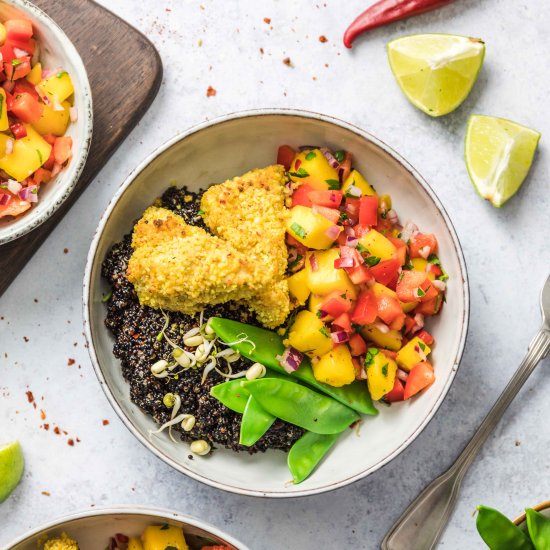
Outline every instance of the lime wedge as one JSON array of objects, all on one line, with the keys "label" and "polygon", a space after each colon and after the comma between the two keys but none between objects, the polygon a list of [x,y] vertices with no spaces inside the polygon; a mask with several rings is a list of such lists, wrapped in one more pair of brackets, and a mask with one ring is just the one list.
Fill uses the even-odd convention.
[{"label": "lime wedge", "polygon": [[472,115],[469,120],[465,140],[465,160],[470,177],[479,195],[488,200],[496,207],[500,207],[516,193],[522,184],[530,168],[541,134],[529,128],[505,119],[479,115]]},{"label": "lime wedge", "polygon": [[432,117],[441,116],[452,112],[466,99],[476,80],[484,60],[485,46],[481,39],[455,35],[437,34],[423,34],[403,37],[389,42],[387,46],[390,66],[399,86],[408,99],[417,107]]},{"label": "lime wedge", "polygon": [[19,442],[15,441],[0,447],[0,503],[4,501],[13,491],[17,486],[21,479],[24,467],[24,457]]}]

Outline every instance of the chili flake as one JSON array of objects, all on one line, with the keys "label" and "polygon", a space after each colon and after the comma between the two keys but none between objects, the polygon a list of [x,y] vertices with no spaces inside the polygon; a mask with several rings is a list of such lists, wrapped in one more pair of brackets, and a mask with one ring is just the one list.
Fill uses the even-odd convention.
[{"label": "chili flake", "polygon": [[320,37],[319,35],[319,40],[321,43],[325,43],[329,41],[328,40],[326,36],[322,35]]},{"label": "chili flake", "polygon": [[69,358],[67,362],[68,366],[71,366],[75,364],[75,359],[73,358]]},{"label": "chili flake", "polygon": [[102,425],[105,426],[109,425],[109,420],[105,419],[102,421]]},{"label": "chili flake", "polygon": [[283,59],[283,63],[289,67],[293,68],[294,66],[290,58],[291,57],[287,57]]},{"label": "chili flake", "polygon": [[212,87],[213,86],[208,86],[206,94],[207,97],[212,97],[216,95],[217,94],[217,90]]},{"label": "chili flake", "polygon": [[265,22],[263,23],[269,24],[271,23],[271,19],[267,17],[264,17],[263,21]]}]

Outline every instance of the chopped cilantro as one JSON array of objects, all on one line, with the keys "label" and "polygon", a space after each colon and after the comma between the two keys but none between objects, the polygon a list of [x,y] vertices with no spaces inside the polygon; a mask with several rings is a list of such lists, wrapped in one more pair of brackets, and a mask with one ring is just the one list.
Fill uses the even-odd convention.
[{"label": "chopped cilantro", "polygon": [[56,73],[56,77],[58,78],[62,78],[63,76],[68,74],[67,71],[58,71],[60,72]]},{"label": "chopped cilantro", "polygon": [[441,265],[441,263],[437,255],[435,254],[430,254],[427,259],[430,264],[439,265]]},{"label": "chopped cilantro", "polygon": [[305,159],[305,160],[310,161],[316,158],[316,154],[314,151],[310,151],[306,154]]},{"label": "chopped cilantro", "polygon": [[381,258],[379,257],[374,256],[370,256],[365,259],[365,263],[369,266],[372,267],[377,265],[381,260]]},{"label": "chopped cilantro", "polygon": [[205,213],[205,211],[201,209],[201,210],[198,211],[198,215],[201,216],[203,216]]},{"label": "chopped cilantro", "polygon": [[295,177],[300,178],[304,178],[309,176],[309,173],[302,167],[301,167],[295,172],[289,172],[289,175]]},{"label": "chopped cilantro", "polygon": [[389,363],[386,363],[386,364],[382,366],[381,370],[384,377],[387,377],[388,375],[388,369]]},{"label": "chopped cilantro", "polygon": [[316,316],[319,318],[323,317],[322,316],[322,314],[321,310],[319,310],[316,312]]},{"label": "chopped cilantro", "polygon": [[417,289],[417,296],[420,297],[424,297],[426,294],[419,286]]},{"label": "chopped cilantro", "polygon": [[398,283],[401,282],[404,276],[404,271],[400,271],[402,272],[400,273],[398,279]]},{"label": "chopped cilantro", "polygon": [[338,150],[340,151],[335,151],[334,154],[335,159],[340,163],[344,161],[345,157],[345,151],[343,150]]},{"label": "chopped cilantro", "polygon": [[41,166],[43,163],[43,157],[41,151],[38,149],[36,149],[36,150],[40,163]]},{"label": "chopped cilantro", "polygon": [[367,352],[365,356],[365,360],[364,363],[365,367],[368,367],[372,365],[374,361],[374,357],[380,352],[377,348],[368,348]]},{"label": "chopped cilantro", "polygon": [[403,265],[403,269],[405,270],[413,270],[414,268],[414,266],[410,260],[408,261]]},{"label": "chopped cilantro", "polygon": [[340,212],[340,221],[345,221],[349,220],[349,219],[348,215],[344,212]]},{"label": "chopped cilantro", "polygon": [[0,96],[0,113],[2,109],[4,104],[4,97],[1,93]]},{"label": "chopped cilantro", "polygon": [[385,211],[381,211],[380,214],[382,219],[386,219],[387,217],[387,211],[383,210]]},{"label": "chopped cilantro", "polygon": [[359,332],[362,328],[362,325],[354,323],[352,323],[352,328],[355,332]]},{"label": "chopped cilantro", "polygon": [[17,59],[13,59],[11,62],[12,67],[15,67],[22,64],[22,61],[21,61]]},{"label": "chopped cilantro", "polygon": [[339,190],[341,187],[341,185],[339,181],[334,179],[328,179],[324,181],[328,184],[330,190]]},{"label": "chopped cilantro", "polygon": [[438,280],[445,281],[449,279],[449,276],[447,272],[441,267],[442,275],[441,275],[438,277],[437,278]]},{"label": "chopped cilantro", "polygon": [[167,546],[166,546],[164,550],[178,550],[177,548],[171,545]]},{"label": "chopped cilantro", "polygon": [[424,351],[425,351],[426,347],[424,343],[420,341],[418,341],[418,344],[421,350]]},{"label": "chopped cilantro", "polygon": [[330,336],[326,328],[323,325],[323,327],[318,330],[326,337],[329,338]]},{"label": "chopped cilantro", "polygon": [[368,249],[363,245],[360,243],[358,243],[356,247],[357,250],[361,253],[369,253]]},{"label": "chopped cilantro", "polygon": [[295,222],[293,222],[290,227],[290,228],[298,237],[305,238],[307,234],[305,230],[302,226]]},{"label": "chopped cilantro", "polygon": [[16,99],[19,99],[23,96],[21,94],[17,94],[16,97]]},{"label": "chopped cilantro", "polygon": [[368,353],[369,353],[374,356],[378,354],[380,349],[372,347],[374,348],[368,348]]},{"label": "chopped cilantro", "polygon": [[38,189],[36,186],[32,188],[31,193],[36,195],[38,193]]}]

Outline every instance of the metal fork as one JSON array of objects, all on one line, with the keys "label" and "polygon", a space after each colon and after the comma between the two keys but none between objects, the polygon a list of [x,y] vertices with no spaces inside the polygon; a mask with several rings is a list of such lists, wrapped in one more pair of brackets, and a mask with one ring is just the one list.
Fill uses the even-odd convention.
[{"label": "metal fork", "polygon": [[541,293],[540,299],[543,321],[542,327],[531,342],[526,355],[513,377],[484,420],[475,434],[454,463],[446,472],[436,479],[420,493],[386,535],[381,546],[382,550],[432,550],[436,545],[449,519],[455,504],[463,477],[486,440],[498,423],[508,407],[536,366],[550,352],[550,275],[546,281]]}]

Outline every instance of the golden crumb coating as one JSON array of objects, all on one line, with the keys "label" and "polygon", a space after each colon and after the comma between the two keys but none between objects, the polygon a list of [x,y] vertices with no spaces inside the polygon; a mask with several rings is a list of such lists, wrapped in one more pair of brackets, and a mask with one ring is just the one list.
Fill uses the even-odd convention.
[{"label": "golden crumb coating", "polygon": [[79,546],[77,542],[69,537],[66,533],[61,533],[61,535],[57,538],[46,541],[44,545],[44,550],[79,550]]},{"label": "golden crumb coating", "polygon": [[247,300],[249,305],[256,314],[259,322],[263,325],[270,328],[275,328],[283,324],[290,312],[290,305],[288,285],[287,280],[283,280],[275,282],[268,288],[264,291],[255,295]]}]

